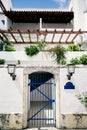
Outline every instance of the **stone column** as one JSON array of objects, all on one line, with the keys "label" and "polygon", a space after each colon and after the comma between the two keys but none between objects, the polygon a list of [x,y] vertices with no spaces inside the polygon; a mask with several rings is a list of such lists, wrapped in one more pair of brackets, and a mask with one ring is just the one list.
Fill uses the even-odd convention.
[{"label": "stone column", "polygon": [[22,124],[23,128],[26,128],[27,126],[27,116],[28,112],[27,114],[28,110],[28,74],[24,74],[24,75],[23,79],[24,77],[23,85],[24,83],[23,88],[23,118],[22,123],[23,125]]},{"label": "stone column", "polygon": [[60,121],[61,123],[60,119],[61,120],[60,107],[60,82],[59,75],[58,74],[54,74],[54,76],[56,84],[56,128],[61,128],[61,124]]}]

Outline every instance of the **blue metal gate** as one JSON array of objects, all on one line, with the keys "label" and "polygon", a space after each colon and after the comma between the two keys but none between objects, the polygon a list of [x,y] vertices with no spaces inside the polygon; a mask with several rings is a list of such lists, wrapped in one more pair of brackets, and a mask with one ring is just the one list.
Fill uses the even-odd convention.
[{"label": "blue metal gate", "polygon": [[38,73],[33,73],[30,75],[29,76],[30,81],[28,85],[30,87],[29,91],[30,89],[30,106],[28,114],[28,118],[29,126],[55,126],[55,84],[53,76],[53,74],[46,72],[36,72]]}]

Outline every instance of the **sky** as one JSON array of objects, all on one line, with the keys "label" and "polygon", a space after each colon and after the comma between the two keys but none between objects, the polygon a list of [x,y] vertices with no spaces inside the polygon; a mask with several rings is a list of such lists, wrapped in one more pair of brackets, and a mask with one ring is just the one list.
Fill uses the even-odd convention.
[{"label": "sky", "polygon": [[16,8],[66,8],[67,7],[70,0],[12,0],[13,7]]}]

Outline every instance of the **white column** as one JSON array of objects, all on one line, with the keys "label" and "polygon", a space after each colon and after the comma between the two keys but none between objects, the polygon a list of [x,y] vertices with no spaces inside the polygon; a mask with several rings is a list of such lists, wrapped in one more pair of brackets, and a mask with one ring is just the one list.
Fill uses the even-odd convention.
[{"label": "white column", "polygon": [[53,76],[55,77],[56,87],[56,128],[61,128],[61,122],[60,124],[61,120],[60,107],[60,81],[59,76],[60,75],[56,74]]},{"label": "white column", "polygon": [[27,126],[27,122],[28,108],[28,75],[26,74],[24,74],[24,79],[23,83],[24,81],[23,90],[23,117],[22,124],[23,128],[26,128]]}]

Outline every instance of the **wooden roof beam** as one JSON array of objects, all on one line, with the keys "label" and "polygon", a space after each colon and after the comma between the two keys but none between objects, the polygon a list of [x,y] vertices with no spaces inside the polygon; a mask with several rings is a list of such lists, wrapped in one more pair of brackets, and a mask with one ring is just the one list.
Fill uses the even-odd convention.
[{"label": "wooden roof beam", "polygon": [[0,30],[0,32],[7,41],[8,39],[2,30]]},{"label": "wooden roof beam", "polygon": [[13,31],[12,33],[9,29],[8,31],[11,35],[17,44],[17,41],[14,35],[13,36]]},{"label": "wooden roof beam", "polygon": [[25,42],[22,35],[20,30],[18,28],[18,31],[23,43]]},{"label": "wooden roof beam", "polygon": [[67,38],[65,42],[66,44],[70,36],[73,31],[73,29],[72,29]]},{"label": "wooden roof beam", "polygon": [[31,31],[30,30],[26,31],[28,32],[30,41],[31,43],[31,36],[30,35]]},{"label": "wooden roof beam", "polygon": [[[45,41],[46,44],[65,44],[65,42],[47,42]],[[26,42],[23,44],[36,44],[36,41],[31,42],[29,41],[30,42]],[[12,40],[13,43],[18,44],[22,44],[24,43],[22,42],[13,42]],[[67,42],[67,44],[73,44],[71,42]]]},{"label": "wooden roof beam", "polygon": [[76,34],[71,41],[73,44],[74,39],[79,35],[77,34],[81,34],[81,29],[79,29],[79,32],[78,30]]},{"label": "wooden roof beam", "polygon": [[53,42],[55,36],[56,30],[56,28],[53,34],[52,41]]},{"label": "wooden roof beam", "polygon": [[61,36],[59,40],[59,43],[61,43],[61,40],[65,31],[66,30],[63,30]]},{"label": "wooden roof beam", "polygon": [[0,6],[4,14],[5,12],[6,14],[6,10],[5,7],[2,2],[1,0],[0,1]]}]

